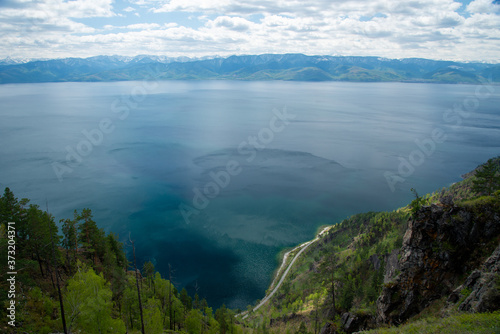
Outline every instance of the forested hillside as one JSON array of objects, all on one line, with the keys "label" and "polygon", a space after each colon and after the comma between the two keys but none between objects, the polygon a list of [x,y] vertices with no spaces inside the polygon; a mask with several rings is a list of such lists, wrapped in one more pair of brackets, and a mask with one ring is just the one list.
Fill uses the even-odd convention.
[{"label": "forested hillside", "polygon": [[[136,271],[134,260],[134,248],[131,242],[125,245],[119,241],[118,236],[112,233],[107,234],[96,225],[90,209],[75,210],[73,218],[61,220],[59,230],[53,216],[25,199],[18,199],[7,187],[0,201],[0,269],[2,273],[0,301],[2,307],[0,313],[2,320],[0,333],[45,333],[64,332],[64,325],[67,333],[162,333],[167,332],[190,333],[243,333],[242,328],[235,323],[234,312],[223,307],[215,311],[196,295],[192,299],[183,288],[180,293],[172,283],[157,272],[151,262],[147,262]],[[12,277],[15,281],[13,288],[7,279]],[[128,260],[125,251],[126,246],[130,255]],[[65,315],[63,324],[62,309]],[[15,306],[10,307],[12,300]]]}]

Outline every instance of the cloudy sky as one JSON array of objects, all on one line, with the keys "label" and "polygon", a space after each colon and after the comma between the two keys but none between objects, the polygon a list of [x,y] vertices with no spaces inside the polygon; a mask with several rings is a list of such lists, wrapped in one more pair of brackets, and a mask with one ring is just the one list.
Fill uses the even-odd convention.
[{"label": "cloudy sky", "polygon": [[52,0],[0,0],[0,58],[11,57],[43,58],[86,57],[98,55],[120,55],[133,56],[141,54],[194,57],[219,55],[277,53],[302,53],[310,55],[368,55],[392,58],[417,57],[458,60],[500,61],[500,0],[259,0]]}]

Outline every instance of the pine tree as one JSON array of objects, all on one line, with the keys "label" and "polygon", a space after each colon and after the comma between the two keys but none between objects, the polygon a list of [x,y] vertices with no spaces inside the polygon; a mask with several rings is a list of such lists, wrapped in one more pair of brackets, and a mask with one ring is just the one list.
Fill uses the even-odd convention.
[{"label": "pine tree", "polygon": [[192,309],[192,299],[188,294],[186,289],[184,288],[181,290],[180,299],[185,308],[186,312]]},{"label": "pine tree", "polygon": [[0,199],[0,223],[17,222],[19,214],[19,205],[18,200],[11,191],[10,188],[6,187],[3,195]]},{"label": "pine tree", "polygon": [[493,160],[495,159],[490,159],[487,163],[481,166],[481,168],[476,171],[475,178],[473,181],[473,185],[472,190],[479,194],[485,194],[491,196],[495,190],[497,190],[500,186],[500,180],[499,167],[498,163]]},{"label": "pine tree", "polygon": [[320,273],[319,278],[324,281],[330,291],[329,295],[330,303],[330,308],[332,312],[332,320],[336,317],[336,292],[335,285],[339,279],[337,276],[337,271],[338,267],[337,262],[338,262],[338,258],[335,253],[331,252],[327,256],[325,260],[320,266]]},{"label": "pine tree", "polygon": [[42,265],[45,262],[48,271],[49,269],[49,261],[47,260],[51,258],[51,247],[50,247],[53,237],[57,246],[59,243],[59,237],[57,233],[57,226],[56,226],[52,216],[46,212],[41,211],[38,205],[30,204],[30,205],[27,211],[27,215],[26,219],[27,225],[26,246],[31,252],[38,263],[42,277],[45,276]]},{"label": "pine tree", "polygon": [[155,268],[152,262],[150,261],[146,261],[148,262],[145,262],[142,269],[142,273],[144,277],[146,277],[149,284],[150,289],[154,283],[154,278]]},{"label": "pine tree", "polygon": [[60,222],[62,223],[62,230],[64,238],[62,241],[62,245],[66,250],[66,255],[68,266],[71,267],[71,263],[69,253],[70,255],[70,250],[73,254],[74,264],[76,264],[77,258],[77,250],[78,246],[77,233],[77,221],[69,219],[62,220],[61,218]]},{"label": "pine tree", "polygon": [[76,217],[77,222],[83,221],[78,227],[79,232],[78,236],[78,240],[88,258],[93,260],[94,264],[98,263],[97,262],[97,257],[103,258],[105,252],[103,240],[104,236],[104,231],[99,229],[96,223],[93,219],[92,213],[90,209],[86,208]]}]

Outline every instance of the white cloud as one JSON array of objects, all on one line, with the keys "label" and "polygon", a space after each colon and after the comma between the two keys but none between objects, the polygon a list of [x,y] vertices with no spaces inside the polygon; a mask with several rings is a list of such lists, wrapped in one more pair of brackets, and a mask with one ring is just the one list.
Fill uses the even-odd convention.
[{"label": "white cloud", "polygon": [[150,5],[156,1],[154,0],[128,0],[128,2],[133,4],[141,6],[145,6]]},{"label": "white cloud", "polygon": [[74,21],[70,18],[107,17],[114,16],[111,5],[113,0],[74,0],[69,2],[61,0],[48,0],[44,2],[30,2],[28,6],[27,1],[18,1],[10,1],[0,12],[0,22],[11,26],[13,32],[21,36],[30,36],[30,33],[40,32],[49,34],[52,33],[72,32],[77,33],[93,33],[96,29]]},{"label": "white cloud", "polygon": [[215,20],[206,22],[206,26],[210,28],[228,28],[226,29],[242,32],[251,29],[249,28],[255,24],[243,18],[238,17],[218,16]]},{"label": "white cloud", "polygon": [[148,30],[157,29],[161,27],[159,24],[153,23],[149,24],[145,23],[141,24],[136,24],[128,25],[125,27],[124,28],[132,30]]},{"label": "white cloud", "polygon": [[[358,0],[308,0],[248,0],[244,2],[233,0],[210,1],[206,0],[128,0],[129,4],[149,9],[148,17],[155,17],[153,22],[140,22],[139,15],[132,6],[122,10],[135,14],[129,18],[119,17],[113,13],[113,0],[45,0],[41,2],[11,0],[0,9],[0,56],[28,56],[43,53],[46,58],[54,55],[77,56],[90,56],[100,54],[114,54],[133,55],[143,53],[191,56],[245,54],[297,52],[315,54],[371,55],[390,58],[415,57],[466,60],[484,60],[497,61],[500,53],[500,11],[490,0],[474,0],[466,8],[467,16],[460,16],[461,3],[450,0],[373,0],[369,2]],[[83,23],[88,17],[113,17],[113,24],[92,25]]]},{"label": "white cloud", "polygon": [[467,7],[467,11],[471,13],[499,13],[500,11],[500,5],[496,4],[493,3],[492,0],[473,0]]}]

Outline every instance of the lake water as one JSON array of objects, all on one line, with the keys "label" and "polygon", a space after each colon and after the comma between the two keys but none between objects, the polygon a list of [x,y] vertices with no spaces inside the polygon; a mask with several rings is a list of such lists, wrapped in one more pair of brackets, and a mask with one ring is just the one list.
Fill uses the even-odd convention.
[{"label": "lake water", "polygon": [[445,85],[389,83],[302,83],[292,82],[169,81],[163,82],[67,83],[0,85],[0,187],[10,187],[19,198],[27,197],[44,207],[46,199],[56,219],[70,218],[74,209],[91,208],[99,226],[119,234],[123,242],[130,233],[136,244],[139,262],[151,260],[164,277],[172,264],[176,285],[206,298],[210,304],[244,308],[263,296],[278,262],[277,254],[281,250],[312,238],[321,225],[335,223],[352,214],[372,210],[392,210],[407,204],[412,198],[411,187],[424,194],[459,181],[460,176],[500,152],[500,86]]}]

